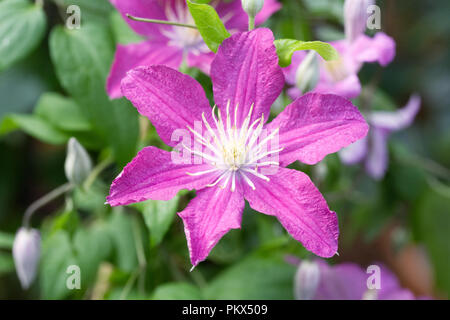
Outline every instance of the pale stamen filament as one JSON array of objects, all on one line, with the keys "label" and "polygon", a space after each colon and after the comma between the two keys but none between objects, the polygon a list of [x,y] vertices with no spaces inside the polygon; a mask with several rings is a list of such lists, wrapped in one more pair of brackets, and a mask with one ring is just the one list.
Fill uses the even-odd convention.
[{"label": "pale stamen filament", "polygon": [[[219,111],[216,118],[216,105],[212,109],[212,119],[216,127],[215,129],[212,128],[204,113],[202,113],[202,120],[210,137],[207,138],[200,132],[188,127],[202,147],[202,151],[192,150],[183,144],[184,148],[193,154],[202,157],[211,164],[214,168],[208,170],[187,174],[195,176],[217,172],[220,173],[218,177],[213,183],[206,185],[209,187],[219,186],[221,188],[226,188],[230,181],[230,191],[235,191],[237,187],[238,179],[242,177],[242,181],[246,183],[254,190],[256,188],[250,175],[267,181],[271,181],[268,177],[258,171],[258,167],[273,166],[279,166],[279,161],[270,161],[270,158],[263,160],[265,158],[276,153],[281,152],[282,148],[275,150],[267,150],[270,141],[274,139],[279,132],[279,128],[272,131],[269,135],[262,137],[262,133],[265,122],[263,115],[251,123],[252,114],[254,105],[252,104],[247,115],[241,124],[238,123],[239,119],[239,104],[234,107],[234,116],[230,112],[231,103],[229,99],[226,106],[226,115]],[[258,141],[259,137],[263,140]],[[225,122],[222,120],[225,116]]]}]

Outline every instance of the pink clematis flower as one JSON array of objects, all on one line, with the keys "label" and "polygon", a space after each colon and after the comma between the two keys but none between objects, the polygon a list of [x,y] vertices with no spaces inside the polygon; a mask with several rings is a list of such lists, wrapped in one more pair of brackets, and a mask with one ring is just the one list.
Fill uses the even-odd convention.
[{"label": "pink clematis flower", "polygon": [[341,150],[339,154],[341,161],[349,166],[360,162],[364,162],[366,171],[371,177],[377,180],[383,178],[388,166],[388,148],[387,143],[390,133],[401,130],[411,125],[420,108],[421,98],[417,95],[413,95],[405,107],[395,111],[372,111],[366,118],[370,126],[370,132],[366,137]]},{"label": "pink clematis flower", "polygon": [[[214,97],[219,111],[215,116],[216,107],[211,108],[200,84],[190,77],[166,66],[139,67],[129,72],[122,82],[122,91],[138,110],[152,122],[162,140],[177,151],[167,152],[151,146],[143,149],[112,183],[107,202],[112,206],[124,205],[149,199],[170,200],[181,189],[197,190],[196,196],[179,215],[183,219],[191,260],[193,266],[204,260],[221,237],[231,229],[239,228],[246,199],[254,210],[276,217],[291,235],[309,250],[322,257],[331,257],[337,252],[338,226],[336,213],[329,209],[323,196],[304,173],[284,167],[297,160],[310,164],[316,164],[329,153],[333,153],[366,135],[369,127],[356,107],[346,99],[333,95],[308,94],[293,102],[273,121],[266,124],[271,106],[283,89],[284,77],[278,62],[272,31],[262,28],[248,32],[235,34],[222,43],[211,67]],[[201,148],[193,150],[185,139],[179,144],[179,131],[193,134]],[[182,152],[189,151],[187,161],[176,161]],[[269,142],[275,145],[269,150],[261,147]],[[200,156],[202,161],[193,160],[191,156]],[[199,127],[206,128],[204,134]]]},{"label": "pink clematis flower", "polygon": [[[320,65],[319,81],[312,91],[319,93],[333,93],[350,99],[359,96],[361,89],[361,84],[357,75],[365,62],[371,63],[377,62],[383,67],[388,65],[393,59],[395,55],[395,43],[393,39],[382,32],[377,32],[373,38],[364,35],[366,16],[357,15],[348,17],[346,15],[345,26],[347,35],[345,39],[329,43],[339,52],[339,59],[334,61],[326,61],[318,57]],[[293,99],[300,97],[303,93],[296,85],[301,74],[298,74],[298,70],[307,55],[304,51],[296,51],[293,56],[291,65],[284,69],[287,84],[294,86],[288,90],[289,96]],[[355,28],[355,20],[362,19],[364,28]],[[358,0],[355,2],[366,2],[368,1]]]},{"label": "pink clematis flower", "polygon": [[[139,66],[164,65],[177,69],[181,66],[184,57],[188,66],[197,67],[209,75],[209,69],[214,55],[204,42],[198,30],[189,28],[133,21],[128,18],[125,14],[151,19],[165,20],[187,24],[195,24],[184,0],[110,0],[133,30],[147,39],[143,42],[125,45],[118,45],[113,63],[107,81],[107,91],[110,98],[121,98],[120,82],[126,75],[127,71]],[[241,0],[224,1],[220,0],[214,0],[209,4],[214,6],[229,32],[244,31],[248,29],[248,18],[241,5]],[[266,0],[263,8],[255,19],[256,24],[261,24],[275,12],[280,9],[281,5],[277,0]]]},{"label": "pink clematis flower", "polygon": [[[301,261],[295,277],[294,288],[294,294],[296,299],[303,300],[414,300],[415,298],[412,292],[401,287],[395,275],[386,267],[379,263],[374,264],[374,269],[367,272],[358,265],[351,263],[344,263],[332,266],[321,260],[317,259],[313,261]],[[374,276],[379,279],[369,279]],[[428,299],[425,296],[418,299]]]}]

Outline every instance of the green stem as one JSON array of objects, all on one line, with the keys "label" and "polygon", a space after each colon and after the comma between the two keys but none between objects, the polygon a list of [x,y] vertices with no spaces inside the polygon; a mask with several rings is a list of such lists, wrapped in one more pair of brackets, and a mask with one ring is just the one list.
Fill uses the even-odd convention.
[{"label": "green stem", "polygon": [[404,156],[398,157],[402,162],[419,167],[431,173],[436,176],[446,180],[450,181],[450,170],[436,162],[432,160],[427,158],[423,158],[417,155],[413,155],[409,154],[408,157]]},{"label": "green stem", "polygon": [[133,16],[129,14],[126,14],[126,16],[130,19],[135,21],[152,23],[169,25],[176,26],[191,28],[196,29],[198,28],[194,25],[180,23],[154,19],[150,19],[138,17]]},{"label": "green stem", "polygon": [[109,157],[97,164],[93,169],[87,178],[83,185],[84,190],[89,190],[89,189],[102,171],[112,163],[112,158]]},{"label": "green stem", "polygon": [[39,209],[51,201],[55,199],[61,195],[73,189],[74,187],[73,183],[68,182],[55,189],[34,202],[29,206],[25,212],[23,220],[23,223],[24,227],[29,228],[30,226],[30,221],[33,214]]},{"label": "green stem", "polygon": [[255,27],[255,17],[249,15],[249,31],[253,30]]},{"label": "green stem", "polygon": [[136,217],[133,220],[133,226],[132,224],[134,238],[136,249],[139,267],[140,272],[139,275],[138,284],[140,292],[143,294],[145,293],[145,273],[147,264],[144,249],[142,242],[142,238],[139,223]]}]

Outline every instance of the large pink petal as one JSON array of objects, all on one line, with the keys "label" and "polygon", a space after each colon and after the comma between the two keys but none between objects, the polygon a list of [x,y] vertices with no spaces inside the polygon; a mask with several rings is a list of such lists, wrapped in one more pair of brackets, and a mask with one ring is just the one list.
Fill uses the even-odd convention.
[{"label": "large pink petal", "polygon": [[187,126],[194,128],[194,121],[201,121],[203,111],[209,120],[211,116],[211,108],[201,85],[191,77],[168,67],[159,65],[161,66],[141,67],[131,70],[123,80],[121,86],[123,94],[129,99],[142,115],[146,116],[153,124],[162,140],[170,146],[174,146],[178,143],[171,140],[172,135],[176,129],[182,129],[187,130]]},{"label": "large pink petal", "polygon": [[338,224],[336,212],[330,211],[325,200],[317,188],[316,188],[307,175],[299,171],[279,167],[276,175],[271,175],[269,182],[258,178],[252,179],[256,189],[254,190],[244,183],[244,194],[251,207],[257,211],[270,215],[276,216],[281,223],[293,238],[301,242],[305,248],[319,256],[324,257],[330,257],[336,254],[338,245]]},{"label": "large pink petal", "polygon": [[314,164],[320,161],[328,154],[336,152],[367,135],[368,126],[364,119],[356,107],[349,101],[341,97],[334,95],[326,95],[315,93],[310,93],[301,97],[285,108],[285,110],[267,126],[269,130],[274,130],[278,127],[280,131],[279,138],[279,144],[281,148],[284,148],[279,155],[280,165],[285,166],[297,160],[307,164]]},{"label": "large pink petal", "polygon": [[124,205],[150,199],[155,200],[169,200],[175,196],[179,190],[186,189],[201,189],[214,180],[218,174],[212,173],[194,176],[186,174],[189,173],[195,173],[210,170],[211,166],[207,165],[177,164],[172,161],[171,152],[165,151],[151,146],[142,149],[134,159],[126,166],[118,177],[112,183],[107,201],[112,206]]},{"label": "large pink petal", "polygon": [[164,36],[160,33],[163,26],[157,24],[134,21],[128,18],[125,14],[129,14],[133,16],[151,19],[167,20],[164,9],[166,0],[163,1],[159,0],[109,0],[117,9],[121,14],[123,18],[130,26],[134,31],[140,34],[153,39],[160,39]]},{"label": "large pink petal", "polygon": [[230,101],[230,113],[234,114],[235,106],[238,105],[237,114],[238,127],[248,114],[250,108],[253,103],[252,121],[264,114],[267,119],[270,113],[270,108],[272,104],[280,94],[284,85],[284,77],[281,69],[278,65],[278,61],[272,32],[268,29],[260,29],[236,34],[225,40],[220,47],[211,67],[211,75],[215,100],[223,115],[228,102]]},{"label": "large pink petal", "polygon": [[363,35],[357,38],[355,42],[350,46],[350,52],[351,56],[353,56],[355,60],[361,63],[368,62],[378,62],[381,66],[385,66],[389,64],[395,57],[396,45],[393,39],[382,32],[378,32],[373,38]]},{"label": "large pink petal", "polygon": [[[244,31],[248,30],[248,17],[244,10],[242,9],[241,0],[233,0],[231,1],[221,1],[216,7],[217,12],[224,22],[228,30],[235,31]],[[276,0],[265,0],[264,5],[261,11],[256,15],[255,20],[255,24],[258,25],[264,23],[270,16],[281,8],[281,4]]]},{"label": "large pink petal", "polygon": [[139,66],[165,65],[176,69],[181,65],[183,52],[178,47],[170,46],[166,42],[150,41],[145,41],[137,44],[122,45],[118,45],[113,63],[107,81],[107,91],[110,98],[118,98],[122,97],[121,86],[121,80],[125,77],[127,72],[132,69]]},{"label": "large pink petal", "polygon": [[211,250],[224,235],[231,229],[235,229],[240,228],[242,213],[245,203],[241,183],[237,181],[235,192],[231,192],[230,188],[210,187],[204,189],[197,192],[197,195],[179,215],[183,219],[192,265],[195,266],[200,262],[205,260]]},{"label": "large pink petal", "polygon": [[375,111],[370,114],[368,118],[368,122],[372,125],[381,128],[392,131],[397,131],[405,128],[411,125],[420,109],[421,99],[419,95],[413,95],[409,100],[406,106],[398,110],[392,112],[388,111]]}]

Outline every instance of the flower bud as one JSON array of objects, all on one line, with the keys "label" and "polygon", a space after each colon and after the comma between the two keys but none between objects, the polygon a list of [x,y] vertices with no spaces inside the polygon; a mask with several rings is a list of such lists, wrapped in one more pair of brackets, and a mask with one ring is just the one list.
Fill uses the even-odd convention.
[{"label": "flower bud", "polygon": [[90,158],[87,152],[79,142],[75,138],[71,138],[68,143],[66,160],[65,161],[65,173],[68,180],[70,182],[77,185],[81,185],[86,179],[90,173],[92,169],[92,163]]},{"label": "flower bud", "polygon": [[316,293],[320,280],[320,271],[319,266],[316,262],[308,261],[302,261],[300,264],[295,276],[294,293],[295,299],[300,300],[309,300],[313,299]]},{"label": "flower bud", "polygon": [[346,39],[352,42],[360,35],[365,32],[368,17],[367,8],[375,3],[375,0],[346,0],[344,6],[344,20]]},{"label": "flower bud", "polygon": [[254,17],[261,11],[264,5],[264,0],[241,0],[243,9],[249,16]]},{"label": "flower bud", "polygon": [[13,256],[17,274],[23,289],[29,288],[35,278],[40,257],[41,245],[41,240],[39,231],[35,229],[29,229],[21,227],[17,233],[13,245]]},{"label": "flower bud", "polygon": [[303,93],[307,92],[315,88],[319,80],[319,75],[320,71],[319,67],[319,63],[317,55],[314,51],[310,51],[302,61],[297,69],[296,74],[296,85],[299,90]]}]

